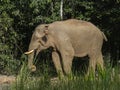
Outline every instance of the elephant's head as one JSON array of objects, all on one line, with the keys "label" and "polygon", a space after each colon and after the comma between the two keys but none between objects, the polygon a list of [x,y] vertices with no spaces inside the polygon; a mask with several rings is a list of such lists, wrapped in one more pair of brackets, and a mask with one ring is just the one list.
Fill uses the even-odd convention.
[{"label": "elephant's head", "polygon": [[54,46],[53,42],[53,38],[52,40],[51,35],[49,35],[49,28],[48,30],[49,25],[47,24],[43,24],[38,26],[37,26],[32,36],[31,41],[29,45],[29,49],[27,53],[26,51],[25,54],[28,54],[28,68],[32,71],[36,71],[36,69],[35,65],[33,65],[34,54],[36,50],[36,55],[38,55],[38,53],[42,50],[46,49],[52,46]]}]

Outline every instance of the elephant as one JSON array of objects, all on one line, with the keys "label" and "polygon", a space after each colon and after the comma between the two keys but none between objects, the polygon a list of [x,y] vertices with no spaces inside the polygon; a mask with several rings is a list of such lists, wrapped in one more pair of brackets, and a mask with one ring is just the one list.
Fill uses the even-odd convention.
[{"label": "elephant", "polygon": [[[69,20],[58,21],[52,22],[54,23],[45,24],[41,24],[36,27],[34,33],[33,31],[32,37],[30,42],[28,51],[24,53],[27,54],[28,54],[28,66],[31,71],[36,71],[36,66],[33,64],[34,54],[36,50],[36,54],[37,56],[39,52],[46,49],[50,47],[52,47],[52,59],[57,73],[61,75],[67,74],[68,76],[71,72],[72,62],[74,57],[83,57],[87,55],[88,55],[89,59],[89,64],[87,73],[90,74],[88,73],[92,70],[94,74],[95,72],[96,66],[100,66],[103,71],[104,67],[104,63],[102,53],[102,47],[104,39],[106,42],[107,40],[107,39],[103,32],[93,24],[90,22],[81,20],[73,19],[67,19]],[[61,62],[62,60],[62,64]]]}]

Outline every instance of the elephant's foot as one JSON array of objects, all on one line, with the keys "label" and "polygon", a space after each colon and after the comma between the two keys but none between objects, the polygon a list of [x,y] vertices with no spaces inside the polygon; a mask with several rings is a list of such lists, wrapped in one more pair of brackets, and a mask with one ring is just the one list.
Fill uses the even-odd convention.
[{"label": "elephant's foot", "polygon": [[36,66],[34,65],[33,64],[30,68],[31,71],[34,72],[36,71]]}]

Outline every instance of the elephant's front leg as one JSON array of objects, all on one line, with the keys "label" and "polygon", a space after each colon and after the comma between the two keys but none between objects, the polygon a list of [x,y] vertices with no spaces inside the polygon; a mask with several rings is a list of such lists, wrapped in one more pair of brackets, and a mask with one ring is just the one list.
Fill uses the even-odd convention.
[{"label": "elephant's front leg", "polygon": [[65,74],[69,75],[73,72],[71,71],[72,65],[72,63],[74,55],[74,50],[72,48],[68,50],[63,50],[61,53],[63,65],[63,67]]},{"label": "elephant's front leg", "polygon": [[59,54],[55,51],[53,51],[52,54],[53,63],[54,63],[57,73],[61,76],[65,76],[63,74],[62,66],[61,65],[60,58]]}]

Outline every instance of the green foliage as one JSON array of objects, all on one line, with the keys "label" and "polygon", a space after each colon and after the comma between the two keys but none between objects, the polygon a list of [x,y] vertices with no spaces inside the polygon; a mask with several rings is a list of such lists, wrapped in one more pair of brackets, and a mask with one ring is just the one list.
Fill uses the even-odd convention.
[{"label": "green foliage", "polygon": [[2,54],[4,55],[0,55],[0,73],[3,74],[12,75],[13,74],[17,74],[19,69],[20,69],[20,66],[21,62],[13,58],[12,55],[8,55]]},{"label": "green foliage", "polygon": [[10,3],[10,0],[3,0],[3,1],[1,0],[0,3],[1,1],[0,6],[0,14],[1,12],[0,17],[0,73],[9,74],[17,73],[15,71],[17,70],[20,63],[14,58],[15,53],[14,49],[15,51],[15,44],[17,44],[16,39],[17,41],[17,34],[14,30],[12,26],[13,22],[14,24],[14,19],[10,17],[10,13],[9,13],[14,7],[14,5]]}]

